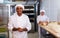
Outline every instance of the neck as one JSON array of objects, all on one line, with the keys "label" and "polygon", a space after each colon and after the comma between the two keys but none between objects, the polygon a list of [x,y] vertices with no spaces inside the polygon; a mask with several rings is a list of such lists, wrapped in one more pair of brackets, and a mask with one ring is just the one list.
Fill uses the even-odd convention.
[{"label": "neck", "polygon": [[18,12],[18,16],[22,16],[22,12],[20,15]]},{"label": "neck", "polygon": [[43,16],[45,15],[40,15]]}]

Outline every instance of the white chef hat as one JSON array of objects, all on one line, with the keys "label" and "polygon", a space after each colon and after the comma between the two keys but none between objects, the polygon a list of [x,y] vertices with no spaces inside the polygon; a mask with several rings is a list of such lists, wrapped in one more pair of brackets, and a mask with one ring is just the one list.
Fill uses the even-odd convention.
[{"label": "white chef hat", "polygon": [[15,7],[15,9],[19,6],[23,8],[24,11],[24,5],[20,4],[17,4]]},{"label": "white chef hat", "polygon": [[40,13],[43,12],[45,13],[47,11],[43,10],[40,10]]}]

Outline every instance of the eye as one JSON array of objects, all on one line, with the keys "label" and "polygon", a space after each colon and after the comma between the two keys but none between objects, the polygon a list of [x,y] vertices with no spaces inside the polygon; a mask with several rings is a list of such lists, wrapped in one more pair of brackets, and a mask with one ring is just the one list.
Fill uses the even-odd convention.
[{"label": "eye", "polygon": [[21,9],[23,8],[18,8]]},{"label": "eye", "polygon": [[24,9],[20,7],[15,8],[18,10],[19,9]]}]

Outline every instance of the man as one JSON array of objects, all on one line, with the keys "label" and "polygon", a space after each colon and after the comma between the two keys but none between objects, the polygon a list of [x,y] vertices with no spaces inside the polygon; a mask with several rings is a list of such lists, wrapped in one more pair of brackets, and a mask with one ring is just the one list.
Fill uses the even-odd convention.
[{"label": "man", "polygon": [[31,24],[29,20],[28,16],[22,13],[24,9],[24,6],[19,4],[20,5],[16,5],[15,7],[16,13],[13,14],[15,15],[12,15],[9,19],[8,27],[9,31],[12,31],[13,37],[14,38],[28,38],[27,33],[27,32],[31,30]]},{"label": "man", "polygon": [[[48,24],[49,20],[49,19],[45,14],[45,10],[41,10],[40,13],[41,14],[37,17],[37,21],[38,25],[41,24],[45,23]],[[40,35],[41,32],[43,36],[44,35],[46,34],[46,31],[43,29],[39,27],[41,26],[38,27],[39,35]],[[41,37],[39,37],[39,38],[40,38]]]}]

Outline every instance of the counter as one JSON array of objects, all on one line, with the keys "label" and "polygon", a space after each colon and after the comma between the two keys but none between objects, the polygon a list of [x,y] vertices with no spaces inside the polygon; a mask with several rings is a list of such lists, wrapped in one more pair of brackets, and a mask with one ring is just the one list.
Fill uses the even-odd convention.
[{"label": "counter", "polygon": [[60,38],[60,25],[57,24],[57,22],[53,22],[49,23],[49,24],[45,26],[46,25],[40,25],[39,23],[40,28],[41,27],[53,35],[57,38]]}]

